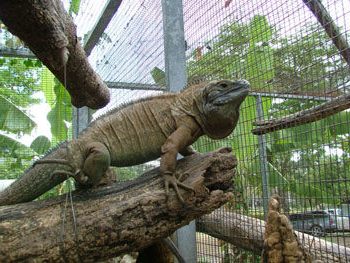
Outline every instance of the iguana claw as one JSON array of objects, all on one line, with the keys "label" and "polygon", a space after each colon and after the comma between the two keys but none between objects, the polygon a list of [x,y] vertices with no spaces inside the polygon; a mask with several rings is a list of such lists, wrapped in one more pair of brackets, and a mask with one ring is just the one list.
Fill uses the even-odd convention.
[{"label": "iguana claw", "polygon": [[181,180],[182,175],[181,175],[178,180],[175,175],[171,173],[164,173],[163,175],[165,183],[165,192],[167,197],[169,197],[169,185],[173,187],[175,191],[177,196],[181,203],[185,203],[184,200],[179,191],[179,187],[188,191],[193,191],[194,193],[194,189],[191,187],[179,181]]}]

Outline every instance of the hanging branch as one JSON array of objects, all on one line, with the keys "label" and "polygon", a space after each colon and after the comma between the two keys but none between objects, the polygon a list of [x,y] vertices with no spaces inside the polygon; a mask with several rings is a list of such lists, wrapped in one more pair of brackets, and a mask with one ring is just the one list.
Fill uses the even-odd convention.
[{"label": "hanging branch", "polygon": [[350,94],[346,94],[338,97],[332,100],[307,110],[303,110],[291,115],[278,119],[267,120],[257,121],[252,124],[259,127],[253,129],[252,132],[254,134],[259,135],[283,129],[293,127],[304,124],[314,122],[335,114],[344,110],[350,108]]},{"label": "hanging branch", "polygon": [[350,67],[350,48],[348,43],[346,39],[340,32],[337,26],[328,12],[321,2],[320,0],[303,0],[304,4],[307,6],[317,19],[331,39],[333,43],[337,48],[345,61]]},{"label": "hanging branch", "polygon": [[106,105],[109,101],[110,97],[108,87],[91,67],[83,49],[78,40],[76,33],[76,27],[71,18],[65,10],[60,0],[49,1],[41,0],[36,1],[24,0],[20,1],[6,0],[0,1],[0,18],[7,27],[9,31],[20,38],[31,50],[50,70],[66,87],[71,96],[72,104],[77,107],[87,106],[94,109],[100,108]]}]

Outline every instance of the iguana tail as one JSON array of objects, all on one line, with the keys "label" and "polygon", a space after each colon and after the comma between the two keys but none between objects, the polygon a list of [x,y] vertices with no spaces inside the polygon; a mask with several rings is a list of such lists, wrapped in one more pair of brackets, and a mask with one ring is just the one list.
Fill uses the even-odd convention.
[{"label": "iguana tail", "polygon": [[[43,194],[65,180],[68,176],[73,174],[74,172],[72,168],[68,163],[67,152],[67,146],[68,142],[64,142],[49,152],[40,160],[35,163],[28,169],[24,173],[21,177],[4,190],[0,192],[0,206],[4,205],[8,205],[31,201]],[[60,160],[56,162],[51,162],[48,160]]]}]

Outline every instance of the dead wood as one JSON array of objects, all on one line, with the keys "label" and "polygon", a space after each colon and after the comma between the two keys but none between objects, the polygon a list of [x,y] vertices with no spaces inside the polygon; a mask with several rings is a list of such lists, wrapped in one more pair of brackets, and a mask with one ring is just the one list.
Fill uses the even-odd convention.
[{"label": "dead wood", "polygon": [[189,156],[178,162],[177,169],[178,174],[189,174],[184,182],[191,186],[195,189],[195,193],[182,191],[186,204],[181,204],[172,190],[172,196],[167,201],[164,189],[163,180],[159,175],[158,168],[146,173],[136,180],[96,189],[86,191],[72,192],[72,203],[66,203],[66,196],[61,196],[53,199],[9,206],[0,207],[0,262],[37,261],[53,261],[57,262],[72,261],[94,262],[116,256],[126,252],[138,251],[160,239],[168,236],[178,228],[187,224],[192,220],[212,211],[226,202],[233,194],[228,190],[232,183],[236,161],[232,154],[226,150],[218,152]]},{"label": "dead wood", "polygon": [[294,233],[292,224],[291,223],[287,216],[281,213],[281,198],[277,195],[272,195],[269,201],[268,212],[265,226],[264,239],[264,249],[263,256],[265,261],[272,263],[277,263],[281,262],[290,263],[296,262],[305,263],[310,263],[312,262],[311,258],[305,250],[301,243],[300,243],[296,234]]},{"label": "dead wood", "polygon": [[253,129],[252,132],[254,134],[259,135],[283,129],[297,126],[308,123],[314,122],[325,118],[335,114],[344,110],[350,108],[350,94],[346,94],[338,97],[330,101],[328,101],[310,109],[300,111],[296,113],[282,118],[269,120],[255,121],[254,125],[259,127]]},{"label": "dead wood", "polygon": [[[208,215],[202,216],[201,218],[196,220],[197,226],[197,231],[204,233],[232,244],[237,247],[247,250],[259,255],[263,252],[264,246],[264,242],[265,222],[262,220],[232,212],[227,211],[223,208],[221,208]],[[307,234],[296,231],[294,231],[297,236],[299,241],[302,246],[304,251],[310,256],[313,262],[319,260],[322,262],[348,262],[350,258],[350,248],[344,247]]]},{"label": "dead wood", "polygon": [[[9,0],[0,1],[0,18],[7,27],[9,31],[20,38],[31,50],[51,71],[63,84],[66,83],[66,88],[71,96],[72,104],[77,107],[87,106],[94,109],[101,108],[108,103],[110,97],[108,88],[92,68],[88,61],[84,51],[79,42],[76,33],[76,27],[71,18],[65,10],[60,0],[47,1],[43,0],[34,1],[26,0],[15,1]],[[66,82],[64,71],[66,66]]]}]

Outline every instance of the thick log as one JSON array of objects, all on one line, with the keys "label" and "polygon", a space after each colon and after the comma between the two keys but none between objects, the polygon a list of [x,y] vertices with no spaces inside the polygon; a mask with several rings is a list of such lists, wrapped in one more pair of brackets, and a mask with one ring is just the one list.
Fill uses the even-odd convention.
[{"label": "thick log", "polygon": [[78,40],[76,33],[76,27],[71,18],[65,10],[60,0],[51,0],[53,1],[41,0],[34,1],[26,0],[15,1],[9,0],[4,0],[0,2],[0,18],[7,27],[9,31],[24,41],[31,50],[52,72],[66,87],[71,96],[72,104],[77,107],[87,106],[94,109],[101,108],[108,103],[110,97],[108,88],[92,68],[88,61],[84,51]]},{"label": "thick log", "polygon": [[102,188],[76,192],[72,192],[72,203],[64,196],[45,201],[38,201],[9,206],[0,207],[0,262],[37,261],[35,262],[50,261],[60,262],[72,261],[94,262],[116,256],[120,254],[132,251],[138,251],[160,239],[168,236],[178,228],[189,223],[190,221],[219,207],[231,198],[233,194],[229,191],[236,164],[236,158],[225,149],[219,152],[209,153],[204,155],[196,154],[179,161],[177,167],[177,173],[186,175],[184,182],[195,189],[195,193],[188,191],[181,190],[186,204],[181,204],[173,190],[170,198],[166,198],[163,179],[159,175],[159,168],[146,173],[136,180]]},{"label": "thick log", "polygon": [[[197,220],[197,231],[204,233],[232,244],[237,247],[248,250],[260,256],[263,251],[264,243],[265,221],[232,212],[228,212],[224,208],[220,208],[212,213],[204,216]],[[348,262],[350,259],[350,248],[344,247],[307,234],[296,231],[295,232],[303,248],[311,257],[314,261],[319,260],[322,262]]]},{"label": "thick log", "polygon": [[296,113],[278,119],[264,120],[255,122],[254,125],[259,127],[253,129],[252,132],[254,134],[259,135],[283,129],[297,126],[308,123],[314,122],[325,118],[347,109],[350,108],[350,94],[346,94],[338,97],[330,101],[328,101],[310,109],[300,111]]}]

